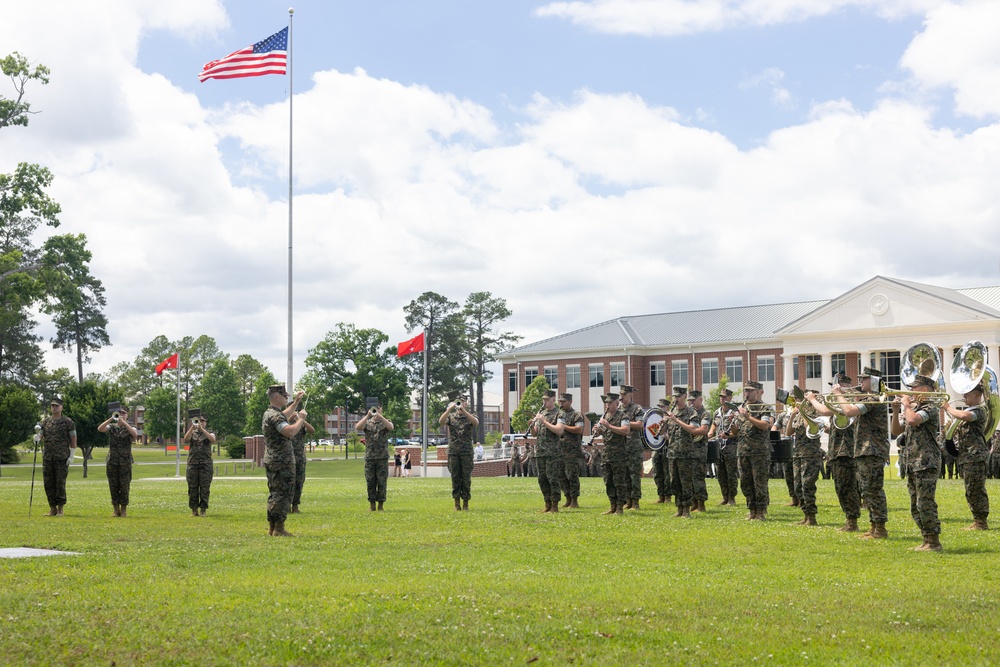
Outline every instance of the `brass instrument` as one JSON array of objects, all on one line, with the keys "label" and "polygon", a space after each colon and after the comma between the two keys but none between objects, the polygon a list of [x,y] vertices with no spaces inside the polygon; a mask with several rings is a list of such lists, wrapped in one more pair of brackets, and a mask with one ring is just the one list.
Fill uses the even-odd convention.
[{"label": "brass instrument", "polygon": [[[988,436],[994,432],[1000,419],[1000,390],[996,373],[988,364],[988,350],[984,344],[979,341],[971,341],[963,346],[956,355],[949,376],[955,392],[964,395],[979,387],[983,395],[983,405],[987,408],[988,420],[986,432]],[[952,440],[955,432],[962,420],[954,419],[947,425],[945,440]]]},{"label": "brass instrument", "polygon": [[[825,427],[825,423],[815,414],[815,410],[811,403],[806,399],[805,394],[798,386],[794,386],[791,393],[783,389],[776,389],[776,401],[787,406],[797,408],[804,421],[806,422],[807,430],[806,434],[809,439],[815,440],[820,438]],[[838,428],[846,428],[846,425]]]},{"label": "brass instrument", "polygon": [[908,387],[913,387],[917,374],[934,379],[939,387],[938,391],[926,392],[895,390],[888,390],[883,393],[884,396],[914,396],[938,406],[950,400],[950,396],[946,390],[942,368],[942,360],[936,348],[928,343],[917,343],[909,348],[904,356],[903,365],[900,372],[901,382]]},{"label": "brass instrument", "polygon": [[376,416],[378,414],[378,410],[376,407],[372,407],[369,411],[369,416],[372,417]]}]

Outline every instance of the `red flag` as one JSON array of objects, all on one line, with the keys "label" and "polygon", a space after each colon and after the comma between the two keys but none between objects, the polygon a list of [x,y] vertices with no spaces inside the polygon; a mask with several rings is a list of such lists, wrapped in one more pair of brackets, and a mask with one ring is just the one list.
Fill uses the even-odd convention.
[{"label": "red flag", "polygon": [[176,369],[178,366],[178,353],[175,353],[163,361],[158,364],[156,368],[156,373],[159,377],[165,369],[172,368]]},{"label": "red flag", "polygon": [[400,358],[410,354],[424,351],[425,347],[425,342],[424,333],[422,333],[417,336],[409,340],[399,343],[397,355]]}]

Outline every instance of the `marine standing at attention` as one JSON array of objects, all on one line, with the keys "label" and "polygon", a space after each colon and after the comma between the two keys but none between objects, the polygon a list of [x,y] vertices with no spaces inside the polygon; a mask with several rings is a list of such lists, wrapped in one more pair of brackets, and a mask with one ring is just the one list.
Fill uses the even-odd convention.
[{"label": "marine standing at attention", "polygon": [[46,418],[41,422],[40,441],[43,446],[43,478],[45,491],[50,508],[48,516],[62,516],[64,506],[67,502],[66,489],[66,481],[68,474],[69,460],[73,456],[77,442],[76,428],[74,422],[63,414],[63,400],[54,397],[50,403],[51,416]]}]

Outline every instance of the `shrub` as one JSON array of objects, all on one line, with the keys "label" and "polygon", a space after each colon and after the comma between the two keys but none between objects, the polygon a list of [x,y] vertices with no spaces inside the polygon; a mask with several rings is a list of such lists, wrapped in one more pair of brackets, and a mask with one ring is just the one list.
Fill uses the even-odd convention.
[{"label": "shrub", "polygon": [[222,446],[226,451],[229,458],[236,459],[240,459],[245,458],[246,452],[246,445],[244,440],[237,436],[229,436],[224,441]]}]

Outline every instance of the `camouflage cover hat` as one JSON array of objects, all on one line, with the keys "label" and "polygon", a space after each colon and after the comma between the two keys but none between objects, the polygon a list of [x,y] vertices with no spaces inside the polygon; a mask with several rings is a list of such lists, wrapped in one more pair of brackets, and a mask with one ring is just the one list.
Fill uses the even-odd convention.
[{"label": "camouflage cover hat", "polygon": [[665,398],[662,398],[658,400],[658,405],[664,407],[670,406],[671,404],[672,403]]},{"label": "camouflage cover hat", "polygon": [[559,396],[559,400],[564,400],[570,402],[572,402],[573,398],[574,398],[572,394],[568,393],[564,393]]},{"label": "camouflage cover hat", "polygon": [[689,392],[688,391],[687,387],[683,386],[673,386],[673,395],[678,397],[685,395]]},{"label": "camouflage cover hat", "polygon": [[744,389],[762,390],[764,388],[760,382],[749,380],[744,383]]},{"label": "camouflage cover hat", "polygon": [[727,388],[720,390],[720,396],[725,396],[732,397],[733,395],[733,391]]},{"label": "camouflage cover hat", "polygon": [[829,386],[834,386],[835,384],[848,385],[852,384],[852,379],[844,373],[838,373],[834,375],[833,381],[828,383]]},{"label": "camouflage cover hat", "polygon": [[932,391],[937,389],[937,382],[933,379],[929,377],[923,375],[917,374],[911,386],[913,387],[920,386],[925,386],[929,387]]},{"label": "camouflage cover hat", "polygon": [[620,394],[612,392],[601,396],[604,403],[609,403],[620,399]]},{"label": "camouflage cover hat", "polygon": [[63,402],[61,398],[57,397],[53,397],[50,401],[49,405],[56,405],[63,406]]},{"label": "camouflage cover hat", "polygon": [[553,390],[547,390],[543,395],[544,398],[555,398],[557,393]]},{"label": "camouflage cover hat", "polygon": [[859,378],[870,377],[882,377],[882,372],[878,370],[873,369],[870,367],[866,366],[863,371],[859,374]]},{"label": "camouflage cover hat", "polygon": [[285,396],[289,396],[283,383],[280,384],[276,384],[270,385],[267,392],[269,396],[272,394],[281,394]]},{"label": "camouflage cover hat", "polygon": [[621,394],[635,393],[635,388],[629,385],[622,385],[620,388]]},{"label": "camouflage cover hat", "polygon": [[703,392],[698,390],[692,390],[688,392],[688,395],[690,399],[696,399],[703,396]]}]

